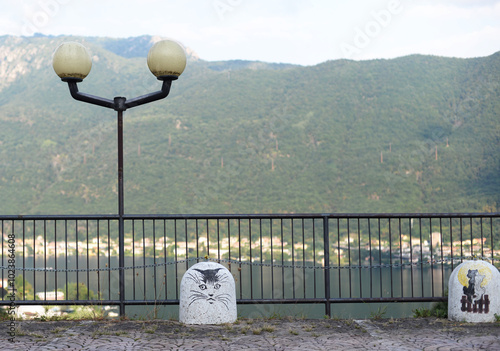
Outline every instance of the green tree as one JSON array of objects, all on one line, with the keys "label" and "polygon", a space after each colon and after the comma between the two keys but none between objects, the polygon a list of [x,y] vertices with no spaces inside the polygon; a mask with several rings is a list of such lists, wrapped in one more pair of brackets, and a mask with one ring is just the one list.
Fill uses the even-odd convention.
[{"label": "green tree", "polygon": [[34,290],[31,284],[25,280],[24,280],[22,275],[18,275],[15,279],[14,284],[15,282],[16,294],[16,299],[21,300],[33,300],[34,298]]},{"label": "green tree", "polygon": [[68,293],[67,294],[66,299],[69,300],[94,300],[96,295],[95,294],[92,290],[87,287],[84,283],[78,283],[75,282],[71,283],[67,283],[63,291]]}]

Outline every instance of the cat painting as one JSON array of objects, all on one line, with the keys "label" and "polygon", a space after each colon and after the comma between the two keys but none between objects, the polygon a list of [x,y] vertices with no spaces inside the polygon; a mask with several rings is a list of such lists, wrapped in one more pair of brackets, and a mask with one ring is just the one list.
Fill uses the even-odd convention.
[{"label": "cat painting", "polygon": [[229,298],[229,294],[220,292],[221,284],[227,283],[227,275],[218,272],[222,269],[220,267],[215,269],[208,269],[204,270],[198,269],[194,269],[188,273],[188,278],[195,282],[198,288],[191,289],[190,304],[200,300],[204,300],[210,304],[217,302],[222,303],[228,309]]},{"label": "cat painting", "polygon": [[497,268],[489,262],[482,260],[475,259],[466,261],[455,267],[450,276],[448,287],[448,319],[453,321],[477,323],[495,322],[495,315],[500,315],[500,274]]},{"label": "cat painting", "polygon": [[235,321],[237,317],[236,306],[236,296],[234,278],[227,268],[218,263],[212,262],[200,262],[188,269],[181,280],[180,289],[179,320],[186,324],[214,324],[231,323]]},{"label": "cat painting", "polygon": [[467,300],[471,303],[475,302],[476,300],[480,300],[483,296],[485,292],[485,288],[481,286],[485,277],[484,275],[479,274],[478,269],[469,269],[467,274],[467,278],[469,278],[468,285],[463,287],[463,293],[467,296]]}]

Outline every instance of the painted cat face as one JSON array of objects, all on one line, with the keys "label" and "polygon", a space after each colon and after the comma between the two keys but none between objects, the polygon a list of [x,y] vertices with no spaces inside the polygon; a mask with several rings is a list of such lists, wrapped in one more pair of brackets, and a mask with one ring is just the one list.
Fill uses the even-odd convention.
[{"label": "painted cat face", "polygon": [[221,267],[216,269],[206,269],[208,270],[192,269],[196,272],[190,272],[188,278],[195,282],[197,286],[197,289],[191,289],[190,303],[188,304],[190,305],[196,301],[204,300],[210,304],[217,302],[224,304],[226,308],[228,308],[229,298],[229,294],[225,293],[220,293],[219,290],[223,284],[227,282],[228,277],[224,272],[219,274]]}]

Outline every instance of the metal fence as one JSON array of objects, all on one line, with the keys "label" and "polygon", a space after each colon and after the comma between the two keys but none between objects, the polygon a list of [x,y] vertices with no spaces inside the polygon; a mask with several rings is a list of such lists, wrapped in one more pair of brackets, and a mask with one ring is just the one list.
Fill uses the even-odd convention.
[{"label": "metal fence", "polygon": [[[1,279],[5,290],[16,275],[16,305],[118,305],[122,314],[129,305],[174,305],[179,303],[179,285],[183,274],[191,265],[204,260],[216,261],[228,267],[236,280],[237,304],[324,304],[326,314],[331,316],[331,304],[349,302],[428,302],[445,300],[449,275],[455,266],[466,259],[481,258],[497,265],[500,260],[500,213],[467,214],[284,214],[262,215],[124,215],[124,240],[119,239],[118,215],[74,216],[0,216],[2,238]],[[4,299],[0,304],[6,305],[11,303]],[[119,253],[124,255],[120,264]]]}]

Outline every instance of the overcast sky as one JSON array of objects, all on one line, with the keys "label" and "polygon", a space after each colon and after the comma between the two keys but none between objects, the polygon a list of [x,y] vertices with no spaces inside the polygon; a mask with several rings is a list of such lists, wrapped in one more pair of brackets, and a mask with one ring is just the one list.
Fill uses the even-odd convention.
[{"label": "overcast sky", "polygon": [[391,58],[417,53],[453,57],[476,57],[490,55],[500,50],[500,0],[174,0],[2,0],[0,15],[0,35],[30,36],[37,32],[45,34],[120,37],[128,37],[148,34],[176,39],[197,53],[204,60],[243,59],[311,65],[330,60],[345,58],[360,60],[379,58]]}]

